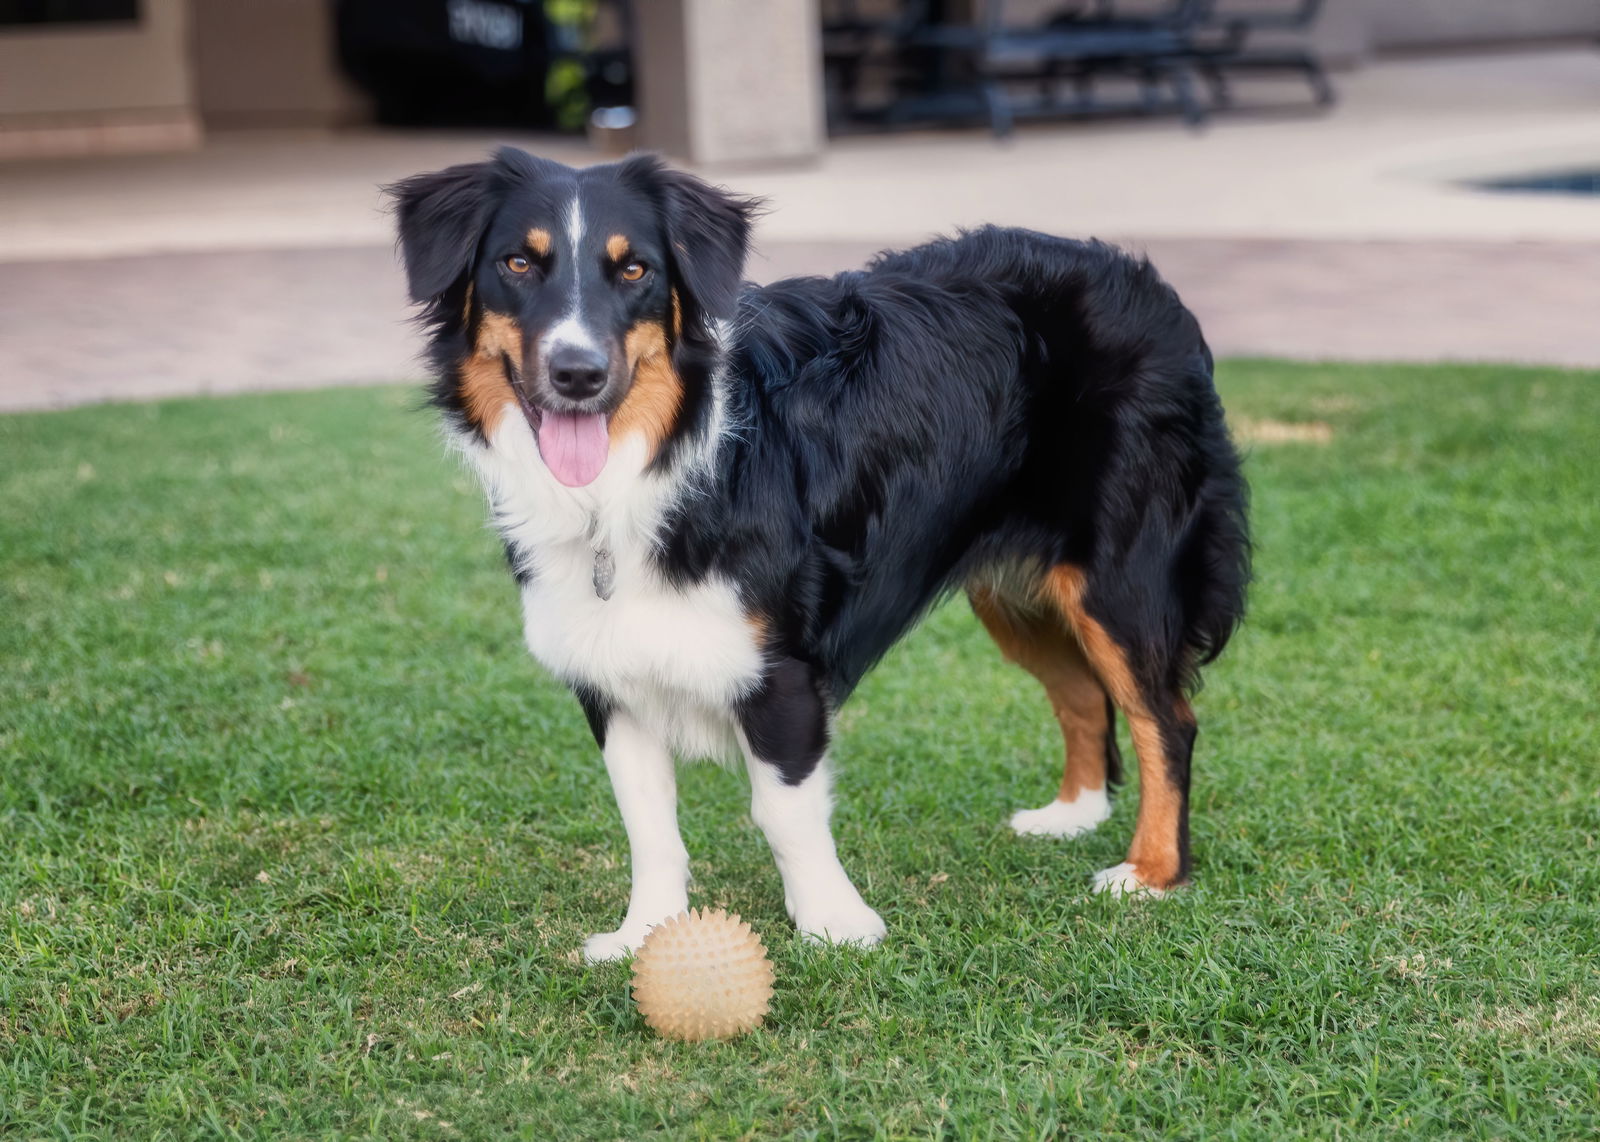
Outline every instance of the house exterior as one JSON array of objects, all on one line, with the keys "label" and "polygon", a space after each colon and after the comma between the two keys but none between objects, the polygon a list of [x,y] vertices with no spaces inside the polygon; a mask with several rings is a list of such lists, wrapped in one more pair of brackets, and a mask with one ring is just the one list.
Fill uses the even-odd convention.
[{"label": "house exterior", "polygon": [[[340,74],[335,57],[330,0],[57,0],[0,0],[0,158],[189,148],[201,145],[207,129],[249,125],[333,126],[363,122],[371,114],[361,94]],[[817,0],[634,0],[641,142],[699,162],[805,160],[824,147]],[[1542,41],[1600,39],[1600,3],[1584,0],[1327,0],[1312,39],[1331,66],[1351,67],[1384,52],[1523,45]],[[1019,18],[1059,6],[1062,0],[1011,0],[1006,12]],[[40,23],[41,13],[73,11],[74,1],[87,19]],[[1286,0],[1221,0],[1225,4],[1278,4]],[[476,0],[484,7],[530,0]],[[861,0],[863,10],[895,0]]]}]

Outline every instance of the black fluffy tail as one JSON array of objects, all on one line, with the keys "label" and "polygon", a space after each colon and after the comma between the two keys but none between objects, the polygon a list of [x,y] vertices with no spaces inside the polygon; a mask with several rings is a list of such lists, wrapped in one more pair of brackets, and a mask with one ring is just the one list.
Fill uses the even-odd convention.
[{"label": "black fluffy tail", "polygon": [[[1196,497],[1194,515],[1177,556],[1175,580],[1183,605],[1185,646],[1188,653],[1190,671],[1215,659],[1223,651],[1245,613],[1247,590],[1251,575],[1251,546],[1247,527],[1248,489],[1241,474],[1238,455],[1227,434],[1219,404],[1214,406],[1214,414],[1202,435],[1207,472]],[[1192,673],[1186,672],[1185,684],[1193,683]]]}]

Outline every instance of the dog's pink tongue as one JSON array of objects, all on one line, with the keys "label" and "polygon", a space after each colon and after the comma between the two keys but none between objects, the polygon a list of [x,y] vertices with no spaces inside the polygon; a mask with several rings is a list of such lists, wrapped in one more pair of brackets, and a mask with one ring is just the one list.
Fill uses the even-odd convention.
[{"label": "dog's pink tongue", "polygon": [[603,414],[563,414],[545,410],[542,414],[538,435],[538,446],[545,464],[563,485],[577,487],[589,484],[598,476],[607,459],[609,443],[606,418]]}]

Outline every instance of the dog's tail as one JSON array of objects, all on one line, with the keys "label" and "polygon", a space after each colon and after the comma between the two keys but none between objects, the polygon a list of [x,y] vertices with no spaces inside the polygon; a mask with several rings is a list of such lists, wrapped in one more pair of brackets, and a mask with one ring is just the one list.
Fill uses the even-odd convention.
[{"label": "dog's tail", "polygon": [[[1192,688],[1198,668],[1220,655],[1243,616],[1250,569],[1246,487],[1213,383],[1212,359],[1195,318],[1147,260],[1102,242],[1070,240],[1026,230],[988,226],[929,244],[912,252],[880,254],[873,267],[970,288],[976,282],[999,290],[1018,317],[1022,366],[1043,377],[1035,394],[1041,432],[1055,434],[1064,421],[1082,426],[1072,442],[1090,450],[1117,438],[1123,445],[1103,455],[1124,467],[1115,482],[1121,491],[1102,500],[1095,528],[1118,553],[1109,557],[1097,589],[1120,597],[1123,612],[1143,614],[1154,654],[1185,688]],[[1069,463],[1059,439],[1041,447]],[[1070,372],[1072,383],[1053,386],[1049,378]],[[1139,582],[1116,583],[1134,571]]]},{"label": "dog's tail", "polygon": [[1248,489],[1240,472],[1238,456],[1222,422],[1220,405],[1215,406],[1215,421],[1201,436],[1208,471],[1196,494],[1193,519],[1177,551],[1173,579],[1183,603],[1185,645],[1189,653],[1185,682],[1191,684],[1193,669],[1212,661],[1223,651],[1245,614],[1247,589],[1251,574],[1251,548],[1247,524]]}]

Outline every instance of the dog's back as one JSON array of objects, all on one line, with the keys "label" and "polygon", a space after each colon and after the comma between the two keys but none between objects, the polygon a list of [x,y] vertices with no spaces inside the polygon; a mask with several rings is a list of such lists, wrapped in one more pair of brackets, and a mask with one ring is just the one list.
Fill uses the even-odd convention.
[{"label": "dog's back", "polygon": [[[1194,318],[1149,265],[1104,244],[1067,241],[1023,230],[989,228],[880,257],[863,272],[783,281],[744,294],[730,358],[739,430],[729,445],[719,511],[696,510],[698,526],[710,534],[765,532],[755,545],[691,544],[757,596],[763,613],[788,619],[783,636],[825,665],[840,698],[945,588],[1002,579],[1020,584],[1029,572],[1065,564],[1091,569],[1145,559],[1168,563],[1184,587],[1164,602],[1159,624],[1179,636],[1166,652],[1184,685],[1194,666],[1218,654],[1242,613],[1247,564],[1242,483],[1211,379],[1211,359]],[[773,535],[774,490],[791,491],[789,531]]]}]

